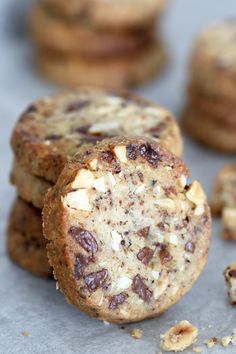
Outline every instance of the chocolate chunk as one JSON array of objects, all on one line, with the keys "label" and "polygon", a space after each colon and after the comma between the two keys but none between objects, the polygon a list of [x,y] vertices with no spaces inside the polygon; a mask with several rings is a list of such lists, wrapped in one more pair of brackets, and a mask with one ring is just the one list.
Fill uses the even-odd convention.
[{"label": "chocolate chunk", "polygon": [[108,308],[111,310],[115,310],[118,306],[119,305],[123,304],[126,299],[128,298],[128,294],[127,294],[123,292],[119,293],[121,294],[113,295],[115,296],[111,297]]},{"label": "chocolate chunk", "polygon": [[149,263],[153,256],[154,252],[150,249],[151,248],[146,247],[142,248],[138,253],[137,256],[138,260],[140,260],[143,264],[147,265]]},{"label": "chocolate chunk", "polygon": [[140,275],[141,274],[137,274],[133,279],[132,285],[132,289],[139,297],[140,298],[146,302],[149,303],[151,299],[152,293],[147,286],[143,281]]},{"label": "chocolate chunk", "polygon": [[90,104],[90,101],[88,100],[78,100],[76,101],[75,101],[71,103],[67,106],[66,111],[67,113],[80,110],[84,108]]},{"label": "chocolate chunk", "polygon": [[163,245],[161,248],[160,253],[159,251],[159,255],[161,263],[162,264],[164,264],[170,262],[172,259],[173,258],[169,252],[166,245]]},{"label": "chocolate chunk", "polygon": [[63,136],[59,134],[49,134],[51,135],[47,135],[45,138],[45,140],[54,140],[52,141],[56,140],[60,140]]},{"label": "chocolate chunk", "polygon": [[146,226],[148,227],[145,227],[137,231],[138,236],[140,236],[146,238],[147,238],[148,234],[149,234],[150,226]]},{"label": "chocolate chunk", "polygon": [[97,272],[91,273],[87,275],[83,278],[87,287],[89,291],[89,292],[93,292],[97,290],[99,288],[103,286],[108,275],[108,273],[107,269],[102,269],[102,270]]},{"label": "chocolate chunk", "polygon": [[79,280],[83,275],[85,268],[88,264],[88,263],[92,261],[94,259],[91,257],[87,257],[79,253],[78,253],[75,258],[75,266],[74,264],[75,277]]},{"label": "chocolate chunk", "polygon": [[236,278],[236,269],[233,269],[229,271],[228,274],[230,277],[235,278]]},{"label": "chocolate chunk", "polygon": [[121,167],[118,163],[117,165],[115,165],[114,169],[113,167],[113,171],[116,175],[117,174],[121,172]]},{"label": "chocolate chunk", "polygon": [[104,151],[106,152],[102,152],[101,156],[101,160],[105,161],[109,163],[111,163],[114,157],[114,154],[110,151]]},{"label": "chocolate chunk", "polygon": [[195,243],[188,241],[185,245],[184,250],[185,248],[185,251],[190,253],[194,253],[195,249]]},{"label": "chocolate chunk", "polygon": [[127,154],[128,158],[132,160],[135,160],[138,156],[139,155],[138,146],[137,144],[130,144],[126,146]]},{"label": "chocolate chunk", "polygon": [[31,105],[29,105],[25,112],[26,113],[32,113],[37,111],[37,107],[33,104]]},{"label": "chocolate chunk", "polygon": [[88,252],[92,252],[92,254],[96,253],[98,250],[98,246],[96,240],[92,234],[87,230],[83,229],[79,227],[72,226],[69,230],[69,234],[72,235],[82,248],[83,248]]},{"label": "chocolate chunk", "polygon": [[152,166],[156,168],[157,167],[159,162],[161,161],[160,157],[156,151],[152,148],[150,144],[141,144],[139,148],[140,154],[143,158],[147,158],[146,159]]}]

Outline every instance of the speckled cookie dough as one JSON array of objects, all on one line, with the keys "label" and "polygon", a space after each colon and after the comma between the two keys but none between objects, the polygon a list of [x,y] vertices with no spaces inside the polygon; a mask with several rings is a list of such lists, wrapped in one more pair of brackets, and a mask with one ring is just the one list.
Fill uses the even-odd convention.
[{"label": "speckled cookie dough", "polygon": [[155,20],[163,11],[167,2],[166,0],[123,0],[118,2],[109,0],[72,0],[68,1],[64,0],[43,0],[44,4],[53,11],[57,13],[65,18],[66,16],[71,20],[83,19],[87,23],[92,23],[97,28],[102,28],[111,29],[122,28],[145,27]]},{"label": "speckled cookie dough", "polygon": [[236,71],[236,43],[235,39],[236,33],[236,18],[226,21],[217,23],[205,29],[199,37],[193,52],[191,65],[192,67],[192,82],[203,90],[214,96],[221,97],[225,97],[235,99],[236,97],[236,83],[235,79]]},{"label": "speckled cookie dough", "polygon": [[43,208],[44,200],[45,195],[49,188],[50,188],[54,185],[44,179],[31,174],[21,167],[17,161],[14,161],[10,179],[12,184],[16,186],[17,192],[22,199],[28,202],[33,204],[34,207],[41,209]]},{"label": "speckled cookie dough", "polygon": [[41,212],[19,198],[14,203],[9,217],[7,237],[7,247],[10,258],[17,264],[26,270],[38,276],[47,277],[52,276],[52,271],[47,259],[46,242],[43,236],[42,227],[42,219]]},{"label": "speckled cookie dough", "polygon": [[118,55],[102,57],[86,57],[77,55],[60,53],[58,51],[42,50],[38,52],[38,65],[41,72],[48,80],[53,81],[61,85],[71,87],[77,87],[83,85],[88,85],[112,89],[117,89],[138,86],[152,79],[163,71],[166,66],[168,60],[166,50],[159,40],[153,40],[145,45],[129,53],[122,53]]},{"label": "speckled cookie dough", "polygon": [[43,211],[44,233],[48,241],[48,256],[60,288],[69,302],[91,315],[103,320],[118,323],[134,322],[159,315],[179,300],[191,287],[203,269],[207,259],[211,230],[211,219],[206,197],[199,182],[195,181],[191,184],[187,184],[188,170],[181,160],[153,141],[146,138],[116,138],[106,139],[92,147],[84,156],[71,160],[65,167],[56,184],[47,194]]},{"label": "speckled cookie dough", "polygon": [[136,96],[128,94],[118,94],[89,89],[80,89],[43,98],[30,105],[20,118],[15,127],[12,138],[12,145],[17,161],[28,172],[52,182],[56,181],[68,157],[72,157],[78,150],[84,151],[99,140],[112,136],[125,136],[130,134],[146,136],[152,138],[177,155],[182,155],[182,141],[178,125],[168,110]]},{"label": "speckled cookie dough", "polygon": [[46,48],[68,53],[78,53],[87,56],[104,56],[115,55],[128,52],[139,48],[154,37],[154,26],[145,30],[141,29],[137,29],[132,31],[116,30],[118,31],[107,31],[95,29],[91,24],[86,23],[82,20],[78,21],[69,21],[41,6],[37,6],[32,11],[30,18],[30,24],[31,36],[34,42],[41,48]]},{"label": "speckled cookie dough", "polygon": [[[212,212],[217,215],[221,214],[222,209],[226,207],[232,209],[236,209],[236,164],[231,163],[224,166],[219,172],[216,178],[214,183],[212,196],[211,207]],[[235,231],[236,233],[236,228]]]}]

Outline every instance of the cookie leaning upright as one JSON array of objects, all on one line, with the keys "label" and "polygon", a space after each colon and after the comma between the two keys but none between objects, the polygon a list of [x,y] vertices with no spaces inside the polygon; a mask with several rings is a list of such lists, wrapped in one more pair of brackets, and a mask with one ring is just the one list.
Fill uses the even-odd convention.
[{"label": "cookie leaning upright", "polygon": [[60,287],[68,301],[87,313],[100,319],[118,323],[132,322],[159,315],[180,299],[191,287],[200,274],[206,263],[210,239],[211,221],[206,197],[199,183],[195,181],[190,185],[186,184],[188,170],[181,160],[153,141],[146,138],[115,137],[98,142],[85,154],[69,161],[63,170],[56,184],[47,194],[43,211],[44,233],[48,241],[47,245],[49,260]]},{"label": "cookie leaning upright", "polygon": [[188,91],[188,100],[183,119],[183,125],[187,132],[194,138],[200,142],[212,148],[226,152],[236,152],[236,126],[235,121],[236,117],[235,112],[236,106],[235,102],[236,94],[236,83],[235,79],[236,71],[236,44],[235,40],[236,32],[236,20],[226,21],[210,26],[203,31],[199,36],[192,53],[190,67],[191,75]]},{"label": "cookie leaning upright", "polygon": [[99,90],[89,89],[80,89],[64,93],[60,93],[54,96],[43,98],[33,103],[22,115],[16,125],[12,137],[12,146],[16,159],[20,166],[30,173],[51,182],[55,183],[68,158],[72,157],[78,150],[86,150],[88,146],[94,145],[99,140],[112,136],[126,136],[130,134],[140,136],[146,136],[154,139],[177,155],[182,155],[182,141],[177,123],[169,112],[163,108],[139,97],[127,93],[118,95]]}]

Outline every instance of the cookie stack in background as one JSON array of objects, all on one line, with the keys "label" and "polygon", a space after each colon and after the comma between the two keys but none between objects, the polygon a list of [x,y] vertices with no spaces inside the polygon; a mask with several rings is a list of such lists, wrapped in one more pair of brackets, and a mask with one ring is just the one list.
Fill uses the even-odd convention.
[{"label": "cookie stack in background", "polygon": [[181,156],[183,148],[182,141],[178,125],[170,113],[164,109],[141,98],[127,93],[119,96],[96,90],[81,89],[44,98],[30,105],[17,122],[12,135],[12,144],[14,155],[14,162],[12,167],[11,182],[16,186],[18,197],[14,204],[9,218],[8,239],[8,248],[11,258],[18,264],[27,270],[37,275],[44,276],[51,276],[51,269],[48,264],[44,237],[42,231],[42,221],[41,216],[44,203],[44,198],[47,192],[56,182],[68,158],[73,156],[78,150],[81,154],[98,141],[111,136],[126,136],[132,131],[133,135],[146,136],[153,139],[174,153]]},{"label": "cookie stack in background", "polygon": [[236,152],[236,48],[236,20],[231,20],[213,25],[203,31],[199,37],[192,54],[191,63],[191,78],[188,89],[188,100],[183,119],[183,126],[188,133],[194,138],[200,142],[212,148],[226,152]]},{"label": "cookie stack in background", "polygon": [[[105,0],[75,0],[71,1],[61,0],[41,0],[32,10],[30,17],[30,28],[31,36],[38,49],[38,61],[41,72],[49,79],[65,86],[92,85],[112,88],[116,88],[139,85],[152,78],[162,70],[167,60],[166,52],[159,35],[159,24],[162,13],[166,5],[167,0],[140,0],[136,1],[128,0],[120,2]],[[155,30],[158,25],[158,32]]]}]

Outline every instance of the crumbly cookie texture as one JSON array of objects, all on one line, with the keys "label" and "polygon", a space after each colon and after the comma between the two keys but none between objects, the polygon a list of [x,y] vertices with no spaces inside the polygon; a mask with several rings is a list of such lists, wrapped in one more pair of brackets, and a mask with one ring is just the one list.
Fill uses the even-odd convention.
[{"label": "crumbly cookie texture", "polygon": [[139,48],[154,37],[154,26],[151,25],[148,29],[145,30],[140,28],[132,30],[127,30],[107,31],[95,29],[91,24],[89,25],[83,21],[69,21],[61,16],[42,5],[37,5],[32,11],[30,15],[30,24],[31,36],[34,42],[41,48],[48,48],[67,53],[77,53],[86,56],[107,56],[130,52]]},{"label": "crumbly cookie texture", "polygon": [[28,202],[33,204],[34,207],[41,209],[43,208],[44,198],[48,189],[52,187],[52,183],[49,182],[42,178],[33,175],[20,166],[18,162],[14,161],[10,179],[12,184],[16,186],[17,192],[22,199]]},{"label": "crumbly cookie texture", "polygon": [[224,274],[228,290],[228,294],[230,302],[233,306],[236,306],[236,263],[232,263],[225,269]]},{"label": "crumbly cookie texture", "polygon": [[20,118],[15,127],[12,137],[12,146],[17,160],[21,166],[30,173],[52,182],[56,181],[68,158],[72,157],[79,150],[86,151],[87,147],[93,145],[98,141],[111,136],[125,136],[129,135],[146,136],[152,138],[177,155],[182,155],[182,141],[178,125],[172,116],[167,110],[136,96],[125,93],[119,95],[98,90],[88,89],[78,89],[39,100],[30,105]]},{"label": "crumbly cookie texture", "polygon": [[46,242],[43,236],[42,227],[42,221],[41,212],[19,198],[17,198],[13,205],[9,218],[7,237],[7,245],[10,258],[17,264],[26,270],[38,276],[47,277],[52,276],[52,270],[48,262],[46,248]]},{"label": "crumbly cookie texture", "polygon": [[181,160],[153,141],[145,138],[130,138],[115,137],[98,143],[79,159],[75,158],[66,165],[55,186],[48,193],[45,199],[43,215],[44,225],[44,233],[48,241],[48,255],[60,288],[70,303],[100,319],[118,323],[132,322],[159,315],[179,300],[191,287],[201,272],[207,260],[211,229],[211,218],[205,194],[197,181],[187,186],[188,170]]},{"label": "crumbly cookie texture", "polygon": [[43,49],[38,52],[38,64],[40,72],[49,80],[68,87],[89,86],[101,87],[113,90],[134,87],[141,85],[148,81],[152,80],[157,76],[162,73],[165,68],[168,61],[168,54],[166,48],[158,38],[155,38],[150,41],[146,41],[144,45],[129,52],[122,53],[104,58],[100,57],[82,56],[77,54],[65,53],[60,53],[54,50]]},{"label": "crumbly cookie texture", "polygon": [[176,325],[172,327],[163,335],[162,340],[160,345],[163,350],[168,351],[172,351],[177,352],[182,351],[192,345],[197,339],[198,333],[198,329],[185,320],[183,320]]},{"label": "crumbly cookie texture", "polygon": [[64,0],[43,0],[43,3],[50,9],[71,21],[72,20],[77,21],[83,19],[85,23],[91,24],[95,27],[109,30],[127,28],[146,27],[160,15],[165,7],[167,2],[166,0],[138,0],[134,1],[130,0],[124,0],[120,3],[108,0],[103,1],[99,0],[71,0],[68,2]]},{"label": "crumbly cookie texture", "polygon": [[236,208],[232,208],[224,207],[223,210],[222,215],[223,231],[221,235],[223,239],[228,240],[236,240]]},{"label": "crumbly cookie texture", "polygon": [[[212,196],[211,207],[213,213],[217,215],[222,213],[223,208],[236,209],[236,164],[231,163],[224,166],[219,172],[215,180]],[[235,230],[236,232],[236,227]]]},{"label": "crumbly cookie texture", "polygon": [[234,78],[236,73],[236,66],[235,62],[236,54],[236,46],[235,42],[236,28],[236,22],[235,19],[218,23],[207,28],[200,34],[193,52],[192,59],[192,80],[195,85],[214,96],[231,98],[235,99],[235,82]]}]

